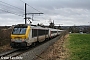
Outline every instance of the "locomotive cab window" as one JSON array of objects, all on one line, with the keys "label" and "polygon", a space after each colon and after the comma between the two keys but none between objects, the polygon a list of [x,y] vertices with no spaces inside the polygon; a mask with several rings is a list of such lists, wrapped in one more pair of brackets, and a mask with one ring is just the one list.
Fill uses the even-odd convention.
[{"label": "locomotive cab window", "polygon": [[25,34],[26,32],[26,28],[14,28],[12,34]]}]

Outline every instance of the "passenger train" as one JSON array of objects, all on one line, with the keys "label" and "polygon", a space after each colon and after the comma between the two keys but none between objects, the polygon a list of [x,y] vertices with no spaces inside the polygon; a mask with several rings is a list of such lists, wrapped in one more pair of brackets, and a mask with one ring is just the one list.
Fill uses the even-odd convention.
[{"label": "passenger train", "polygon": [[48,39],[50,39],[56,36],[60,35],[60,34],[62,30],[49,28],[45,28],[38,26],[32,26],[28,24],[17,24],[19,25],[15,25],[11,34],[11,43],[10,44],[12,48],[20,48],[27,47],[31,45],[36,42],[42,42]]}]

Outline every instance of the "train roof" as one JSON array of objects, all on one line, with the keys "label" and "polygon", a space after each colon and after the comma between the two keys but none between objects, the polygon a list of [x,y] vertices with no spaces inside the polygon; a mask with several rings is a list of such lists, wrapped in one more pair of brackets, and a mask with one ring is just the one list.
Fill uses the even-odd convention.
[{"label": "train roof", "polygon": [[48,30],[49,29],[53,31],[59,30],[57,31],[64,31],[62,30],[50,28],[44,27],[46,28],[39,26],[38,26],[27,24],[18,24],[13,27],[25,27],[29,26],[33,29],[44,29]]},{"label": "train roof", "polygon": [[48,30],[48,28],[46,28],[38,26],[31,26],[32,29],[44,29]]}]

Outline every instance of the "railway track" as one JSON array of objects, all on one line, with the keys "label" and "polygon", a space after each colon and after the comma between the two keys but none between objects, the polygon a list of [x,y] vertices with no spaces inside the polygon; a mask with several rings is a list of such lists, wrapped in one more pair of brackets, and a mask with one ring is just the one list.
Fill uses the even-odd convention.
[{"label": "railway track", "polygon": [[8,51],[0,54],[0,60],[5,60],[3,59],[7,60],[10,59],[11,56],[10,55],[18,51],[18,49],[15,49]]},{"label": "railway track", "polygon": [[[0,54],[0,60],[6,59],[5,60],[12,60],[12,59],[23,59],[23,57],[19,56],[20,55],[24,53],[34,49],[35,48],[51,40],[46,40],[46,41],[44,41],[45,42],[39,43],[34,46],[31,46],[29,48],[25,50],[24,48],[22,51],[21,49],[14,49]],[[52,39],[51,39],[52,40]]]},{"label": "railway track", "polygon": [[40,55],[38,54],[40,54],[51,45],[57,40],[61,37],[59,36],[56,37],[50,40],[47,40],[41,43],[37,44],[35,44],[37,45],[32,47],[31,45],[30,48],[26,49],[27,50],[22,50],[16,49],[6,52],[2,54],[0,54],[0,60],[4,60],[2,59],[9,60],[17,59],[28,60],[33,60],[37,57]]},{"label": "railway track", "polygon": [[13,50],[5,52],[5,53],[0,54],[0,60],[4,60],[3,59],[7,60],[18,59],[22,59],[22,57],[18,57],[19,55],[24,53],[30,50],[31,49],[25,49],[27,50],[23,49],[24,50],[18,49],[13,49]]},{"label": "railway track", "polygon": [[18,49],[14,49],[9,51],[8,51],[0,54],[0,57],[4,56],[3,57],[8,55],[14,52],[18,51]]},{"label": "railway track", "polygon": [[51,45],[61,37],[59,36],[57,36],[57,37],[48,41],[44,43],[42,43],[34,48],[29,50],[29,51],[26,52],[18,56],[22,56],[24,58],[21,60],[36,60],[37,57],[39,57],[39,55]]}]

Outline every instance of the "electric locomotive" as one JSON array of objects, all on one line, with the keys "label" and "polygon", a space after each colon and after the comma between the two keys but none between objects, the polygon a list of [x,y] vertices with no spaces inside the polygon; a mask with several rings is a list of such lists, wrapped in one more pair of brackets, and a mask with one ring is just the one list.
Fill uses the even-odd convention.
[{"label": "electric locomotive", "polygon": [[28,24],[17,24],[19,25],[15,25],[11,34],[11,43],[10,44],[12,48],[23,48],[31,45],[36,42],[42,42],[47,39],[54,37],[60,34],[61,30],[48,28],[44,28],[39,26],[32,26]]}]

